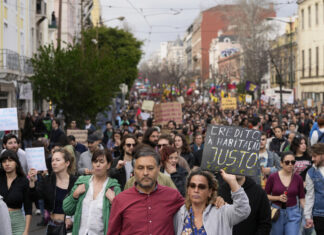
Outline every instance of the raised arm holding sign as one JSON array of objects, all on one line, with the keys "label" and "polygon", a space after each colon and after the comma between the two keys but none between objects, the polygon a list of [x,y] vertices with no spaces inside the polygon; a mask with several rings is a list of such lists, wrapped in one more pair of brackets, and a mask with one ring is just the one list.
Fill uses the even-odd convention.
[{"label": "raised arm holding sign", "polygon": [[219,172],[221,168],[230,174],[234,174],[250,176],[254,176],[258,174],[258,158],[260,143],[261,132],[254,130],[245,128],[230,126],[219,126],[209,125],[207,129],[202,161],[201,168],[215,172]]}]

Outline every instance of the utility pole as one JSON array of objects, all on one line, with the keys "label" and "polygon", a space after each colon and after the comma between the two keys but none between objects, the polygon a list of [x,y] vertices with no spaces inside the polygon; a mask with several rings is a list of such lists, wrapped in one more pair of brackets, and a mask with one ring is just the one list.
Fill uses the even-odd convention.
[{"label": "utility pole", "polygon": [[290,59],[289,63],[290,71],[289,77],[290,75],[290,89],[293,89],[293,31],[292,33],[293,28],[292,26],[293,22],[291,21],[289,21],[290,31]]},{"label": "utility pole", "polygon": [[57,43],[57,48],[60,49],[61,43],[62,27],[62,0],[59,0],[59,6],[58,21],[59,19],[58,24],[58,28]]}]

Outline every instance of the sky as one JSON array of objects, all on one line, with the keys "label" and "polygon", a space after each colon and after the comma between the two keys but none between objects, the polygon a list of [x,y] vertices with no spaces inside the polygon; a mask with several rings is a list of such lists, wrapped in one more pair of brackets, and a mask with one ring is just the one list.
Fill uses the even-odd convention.
[{"label": "sky", "polygon": [[[176,40],[178,37],[183,38],[186,30],[198,15],[200,11],[204,10],[217,5],[226,3],[227,4],[231,3],[231,0],[100,0],[102,9],[102,18],[106,25],[110,27],[118,27],[122,28],[126,25],[135,36],[138,39],[144,42],[143,49],[144,53],[143,60],[148,59],[150,55],[159,49],[161,42]],[[297,8],[296,0],[274,0],[275,4],[274,6],[278,17],[288,17],[297,14]],[[113,19],[121,16],[125,17],[125,21],[113,20]]]}]

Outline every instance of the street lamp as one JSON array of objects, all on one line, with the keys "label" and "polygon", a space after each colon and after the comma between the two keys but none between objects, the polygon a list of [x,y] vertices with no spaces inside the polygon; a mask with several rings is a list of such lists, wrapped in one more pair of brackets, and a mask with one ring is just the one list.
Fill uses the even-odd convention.
[{"label": "street lamp", "polygon": [[293,51],[293,23],[295,23],[291,20],[287,21],[280,18],[268,17],[270,18],[265,18],[269,21],[277,21],[285,23],[288,23],[290,28],[290,34],[289,32],[290,40],[290,50],[289,67],[289,75],[290,89],[293,89],[294,86],[293,85]]}]

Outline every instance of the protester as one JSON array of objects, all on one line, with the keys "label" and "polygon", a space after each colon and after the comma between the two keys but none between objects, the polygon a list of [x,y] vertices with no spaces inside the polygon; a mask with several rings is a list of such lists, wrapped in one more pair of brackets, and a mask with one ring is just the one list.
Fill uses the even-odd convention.
[{"label": "protester", "polygon": [[92,174],[92,165],[91,158],[92,160],[92,155],[94,152],[96,150],[100,148],[99,145],[101,142],[101,140],[97,135],[93,134],[89,136],[88,137],[88,151],[85,152],[80,155],[80,158],[78,162],[78,173],[81,175],[85,174],[86,175]]},{"label": "protester", "polygon": [[308,171],[306,177],[306,191],[307,189],[305,204],[304,213],[306,220],[306,227],[309,228],[315,226],[315,230],[318,235],[324,234],[324,186],[323,188],[324,182],[324,143],[316,143],[311,148],[311,153],[312,157],[313,165]]},{"label": "protester", "polygon": [[119,157],[114,159],[112,165],[112,167],[110,171],[110,176],[113,178],[117,179],[117,180],[121,187],[123,189],[128,179],[130,179],[133,173],[133,149],[136,147],[137,143],[135,136],[134,136],[130,134],[124,136],[120,146],[121,148],[122,155]]},{"label": "protester", "polygon": [[32,119],[31,114],[28,112],[26,117],[24,121],[24,127],[22,131],[22,135],[21,138],[23,143],[24,149],[32,146],[33,136],[33,129],[34,127]]},{"label": "protester", "polygon": [[[265,192],[260,186],[256,184],[252,178],[244,176],[238,176],[237,174],[236,178],[238,183],[244,190],[247,195],[249,200],[249,204],[251,208],[251,212],[249,216],[244,220],[238,224],[233,227],[233,235],[250,234],[269,235],[271,230],[271,214],[269,201]],[[218,195],[221,196],[228,204],[233,204],[233,201],[231,197],[231,190],[229,184],[224,184],[219,188]]]},{"label": "protester", "polygon": [[174,143],[178,153],[181,156],[188,162],[190,168],[192,168],[194,163],[194,157],[186,140],[184,136],[185,135],[180,134],[176,134],[174,139]]},{"label": "protester", "polygon": [[161,160],[162,165],[160,169],[161,172],[170,176],[172,180],[183,197],[184,195],[185,197],[185,181],[188,173],[184,168],[180,167],[178,163],[179,161],[179,155],[175,147],[169,146],[165,146],[160,150]]},{"label": "protester", "polygon": [[[15,235],[24,235],[28,234],[32,217],[32,204],[29,193],[28,181],[24,173],[20,162],[18,158],[17,153],[11,150],[6,150],[1,154],[0,159],[1,164],[0,173],[0,194],[3,198],[3,200],[6,204],[8,208],[10,217],[12,234]],[[22,211],[22,206],[24,209],[24,214]]]},{"label": "protester", "polygon": [[102,142],[104,146],[107,146],[109,140],[112,138],[113,134],[113,127],[111,122],[109,121],[107,121],[106,124],[106,128],[103,133],[103,138]]},{"label": "protester", "polygon": [[25,151],[24,151],[20,148],[19,147],[18,143],[18,139],[16,135],[12,134],[8,134],[3,137],[3,148],[4,150],[0,153],[2,153],[6,150],[10,150],[14,151],[17,155],[19,159],[20,163],[25,174],[29,173],[28,172],[28,168],[26,156]]},{"label": "protester", "polygon": [[204,148],[204,141],[202,133],[198,132],[196,134],[195,132],[194,138],[194,142],[192,146],[192,152],[194,153]]},{"label": "protester", "polygon": [[224,180],[230,185],[233,201],[233,205],[226,205],[220,208],[216,208],[213,204],[216,199],[218,188],[216,178],[209,172],[198,169],[191,172],[188,177],[187,182],[186,203],[180,209],[175,216],[174,221],[174,227],[176,235],[185,234],[231,234],[233,226],[247,218],[251,210],[248,202],[248,198],[243,189],[239,185],[235,176],[225,173],[225,171],[221,170],[221,174]]},{"label": "protester", "polygon": [[64,199],[63,206],[63,210],[67,215],[74,216],[73,235],[84,234],[107,234],[111,204],[114,199],[115,195],[119,194],[121,190],[117,180],[108,177],[108,171],[112,162],[112,155],[106,150],[96,150],[93,154],[91,159],[92,163],[93,175],[81,176],[76,182],[69,195]]},{"label": "protester", "polygon": [[115,158],[119,157],[120,155],[120,150],[119,152],[121,141],[122,136],[120,131],[118,130],[114,130],[113,132],[112,139],[109,140],[107,144],[107,148],[112,152],[112,157]]},{"label": "protester", "polygon": [[[294,166],[296,162],[294,154],[291,152],[284,152],[281,158],[281,164],[282,168],[279,172],[274,173],[268,178],[265,189],[269,199],[271,202],[273,207],[280,208],[280,215],[277,221],[272,222],[272,226],[271,235],[294,235],[298,234],[301,221],[301,213],[300,208],[301,207],[304,208],[305,199],[305,195],[302,177],[294,173]],[[300,207],[297,203],[297,197],[300,203]]]},{"label": "protester", "polygon": [[52,158],[52,165],[53,173],[42,178],[37,181],[36,174],[37,176],[37,170],[33,168],[29,171],[29,186],[32,194],[34,198],[39,199],[43,199],[45,208],[50,214],[50,220],[47,226],[47,234],[52,234],[56,231],[66,231],[66,229],[70,229],[72,226],[72,222],[71,218],[65,218],[65,214],[63,210],[63,200],[68,194],[71,190],[77,178],[72,174],[72,158],[69,152],[63,148],[59,148],[54,150]]},{"label": "protester", "polygon": [[149,145],[153,148],[155,148],[158,142],[159,135],[159,131],[155,128],[149,128],[145,131],[143,139],[143,144],[145,144]]},{"label": "protester", "polygon": [[[136,182],[135,186],[129,189],[124,191],[115,197],[112,207],[110,215],[107,235],[131,234],[135,235],[150,234],[166,234],[170,235],[174,234],[173,221],[173,217],[178,210],[183,205],[184,200],[180,193],[177,190],[157,184],[157,179],[160,169],[160,156],[155,150],[148,146],[139,146],[134,155],[135,162],[134,165],[134,171]],[[147,213],[143,213],[143,210],[147,210]]]},{"label": "protester", "polygon": [[50,151],[54,144],[55,143],[62,141],[63,140],[61,139],[66,137],[64,132],[63,131],[60,127],[60,120],[58,119],[54,119],[52,122],[52,130],[50,134],[50,141],[49,150],[50,148]]},{"label": "protester", "polygon": [[96,130],[96,127],[91,123],[91,119],[90,118],[86,118],[85,120],[85,124],[84,129],[87,130],[88,130],[88,135],[92,135]]},{"label": "protester", "polygon": [[274,152],[280,156],[280,155],[289,144],[289,143],[283,135],[283,131],[282,127],[278,126],[274,128],[275,136],[272,140],[269,147],[269,150]]},{"label": "protester", "polygon": [[70,135],[67,137],[69,145],[72,145],[75,151],[76,151],[80,154],[82,154],[82,153],[87,151],[87,147],[84,145],[76,141],[75,136],[71,135]]},{"label": "protester", "polygon": [[324,117],[322,117],[317,120],[318,129],[315,131],[313,131],[312,135],[310,137],[310,141],[311,145],[313,145],[319,142],[322,143],[324,143]]},{"label": "protester", "polygon": [[298,134],[299,135],[296,135],[291,144],[290,149],[293,153],[294,153],[296,162],[295,164],[294,171],[295,173],[300,175],[303,179],[304,182],[305,180],[307,171],[311,166],[312,164],[310,155],[308,151],[308,142],[306,137],[302,135]]}]

